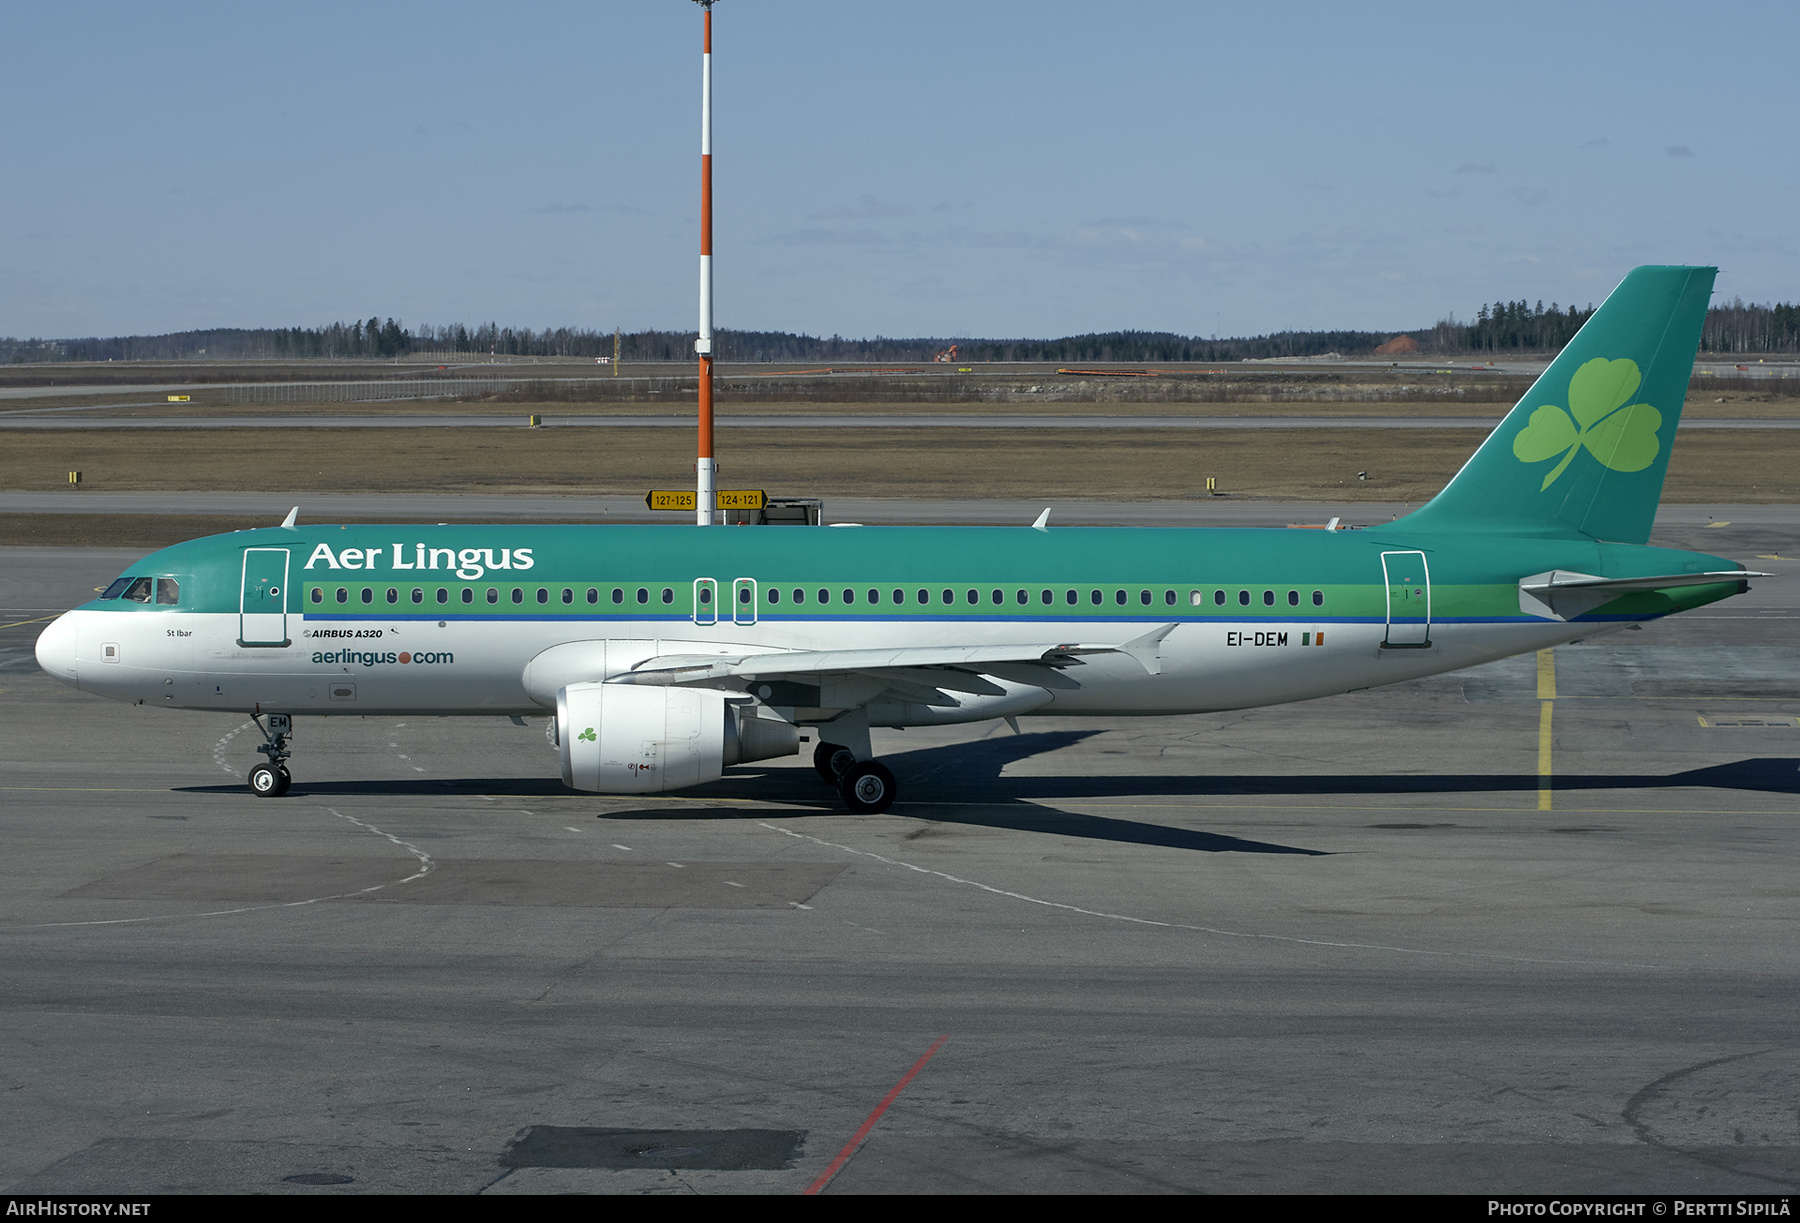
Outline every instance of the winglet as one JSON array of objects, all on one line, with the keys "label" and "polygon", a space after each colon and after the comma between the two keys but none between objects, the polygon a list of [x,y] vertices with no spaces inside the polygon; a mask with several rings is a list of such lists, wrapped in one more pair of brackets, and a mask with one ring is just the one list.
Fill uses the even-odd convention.
[{"label": "winglet", "polygon": [[1047,523],[1052,508],[1046,507],[1032,525],[1032,529],[1047,532]]},{"label": "winglet", "polygon": [[296,525],[298,510],[299,506],[295,505],[289,512],[280,525],[283,529],[294,529]]}]

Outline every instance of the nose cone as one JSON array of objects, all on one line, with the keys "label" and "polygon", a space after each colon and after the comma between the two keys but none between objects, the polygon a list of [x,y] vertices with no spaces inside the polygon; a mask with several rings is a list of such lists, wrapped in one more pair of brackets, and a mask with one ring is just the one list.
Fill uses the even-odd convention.
[{"label": "nose cone", "polygon": [[61,616],[44,629],[37,640],[35,654],[40,667],[54,677],[72,686],[77,686],[77,630],[74,620],[76,613],[70,612]]}]

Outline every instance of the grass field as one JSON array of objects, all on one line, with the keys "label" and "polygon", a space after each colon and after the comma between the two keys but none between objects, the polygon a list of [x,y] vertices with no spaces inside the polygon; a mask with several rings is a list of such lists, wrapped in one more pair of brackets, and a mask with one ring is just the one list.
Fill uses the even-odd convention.
[{"label": "grass field", "polygon": [[[1152,501],[1202,496],[1209,476],[1229,496],[1288,500],[1422,503],[1441,488],[1484,438],[1481,428],[1194,430],[1151,429],[756,428],[752,424],[720,431],[721,486],[764,489],[774,496]],[[652,487],[690,487],[694,436],[691,428],[451,428],[57,429],[0,433],[0,489],[83,495],[83,491],[223,491],[573,494],[640,497]],[[1166,379],[1067,379],[1049,370],[1013,369],[966,377],[934,370],[915,376],[753,380],[736,373],[721,383],[721,414],[1017,414],[1497,418],[1530,378],[1469,371],[1248,368],[1217,376],[1191,370]],[[693,392],[666,382],[668,393],[624,395],[603,384],[586,398],[534,398],[522,391],[455,402],[225,405],[219,387],[199,388],[185,405],[141,394],[143,406],[78,413],[85,421],[112,415],[275,416],[518,414],[583,415],[692,414]],[[1748,428],[1684,433],[1676,446],[1663,499],[1672,502],[1782,503],[1800,500],[1800,431]],[[264,523],[217,517],[70,515],[0,513],[0,544],[156,546],[180,538]],[[1800,418],[1800,402],[1782,387],[1737,379],[1689,394],[1689,417]],[[0,411],[82,403],[82,398],[0,400]],[[329,377],[333,371],[282,369],[283,376]],[[83,472],[83,490],[68,489],[70,470]],[[70,382],[93,372],[68,370]]]},{"label": "grass field", "polygon": [[[1404,501],[1425,499],[1442,487],[1484,438],[1481,429],[1073,430],[921,429],[738,429],[720,435],[723,485],[762,488],[779,495],[915,497],[1061,497],[1114,500],[1154,500],[1195,495],[1214,476],[1221,491],[1260,498]],[[588,428],[565,429],[251,430],[60,431],[11,434],[0,452],[0,487],[15,490],[65,490],[68,471],[82,470],[85,489],[112,491],[488,492],[641,495],[650,488],[691,484],[693,437],[686,429]],[[1664,499],[1672,501],[1787,502],[1800,495],[1800,430],[1735,429],[1685,433],[1675,448]]]}]

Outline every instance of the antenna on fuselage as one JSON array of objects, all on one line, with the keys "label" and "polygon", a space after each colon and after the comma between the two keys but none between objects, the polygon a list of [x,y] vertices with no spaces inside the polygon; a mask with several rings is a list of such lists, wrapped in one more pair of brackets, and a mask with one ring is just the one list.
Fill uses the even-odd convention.
[{"label": "antenna on fuselage", "polygon": [[298,510],[298,506],[294,506],[288,513],[280,525],[283,529],[294,529],[296,525]]}]

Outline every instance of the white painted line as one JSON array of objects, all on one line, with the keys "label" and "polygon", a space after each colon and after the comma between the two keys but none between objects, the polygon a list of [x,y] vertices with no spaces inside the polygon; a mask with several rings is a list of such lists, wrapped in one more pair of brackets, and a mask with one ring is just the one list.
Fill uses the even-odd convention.
[{"label": "white painted line", "polygon": [[228,733],[217,741],[213,750],[213,758],[222,771],[234,777],[238,776],[237,770],[225,762],[223,754],[228,745],[241,733],[256,726],[254,720],[243,724]]},{"label": "white painted line", "polygon": [[[1238,931],[1111,913],[1038,898],[960,877],[875,853],[828,841],[759,820],[759,826],[788,836],[973,888],[995,895],[1043,907],[1111,921],[1168,929],[1184,930],[1224,937],[1275,941],[1330,948],[1379,951],[1401,954],[1447,958],[1463,957],[1521,963],[1651,968],[1667,966],[1629,962],[1571,960],[1518,956],[1490,952],[1429,950],[1377,944],[1327,940],[1285,935]],[[810,908],[791,901],[799,908]]]},{"label": "white painted line", "polygon": [[435,864],[428,854],[418,847],[378,828],[334,809],[327,808],[330,813],[358,827],[375,834],[407,850],[418,860],[420,869],[405,878],[356,890],[290,902],[245,906],[232,909],[185,914],[168,914],[134,918],[33,924],[21,928],[51,928],[119,925],[232,915],[275,909],[303,907],[329,900],[358,896],[414,881],[431,872]]}]

